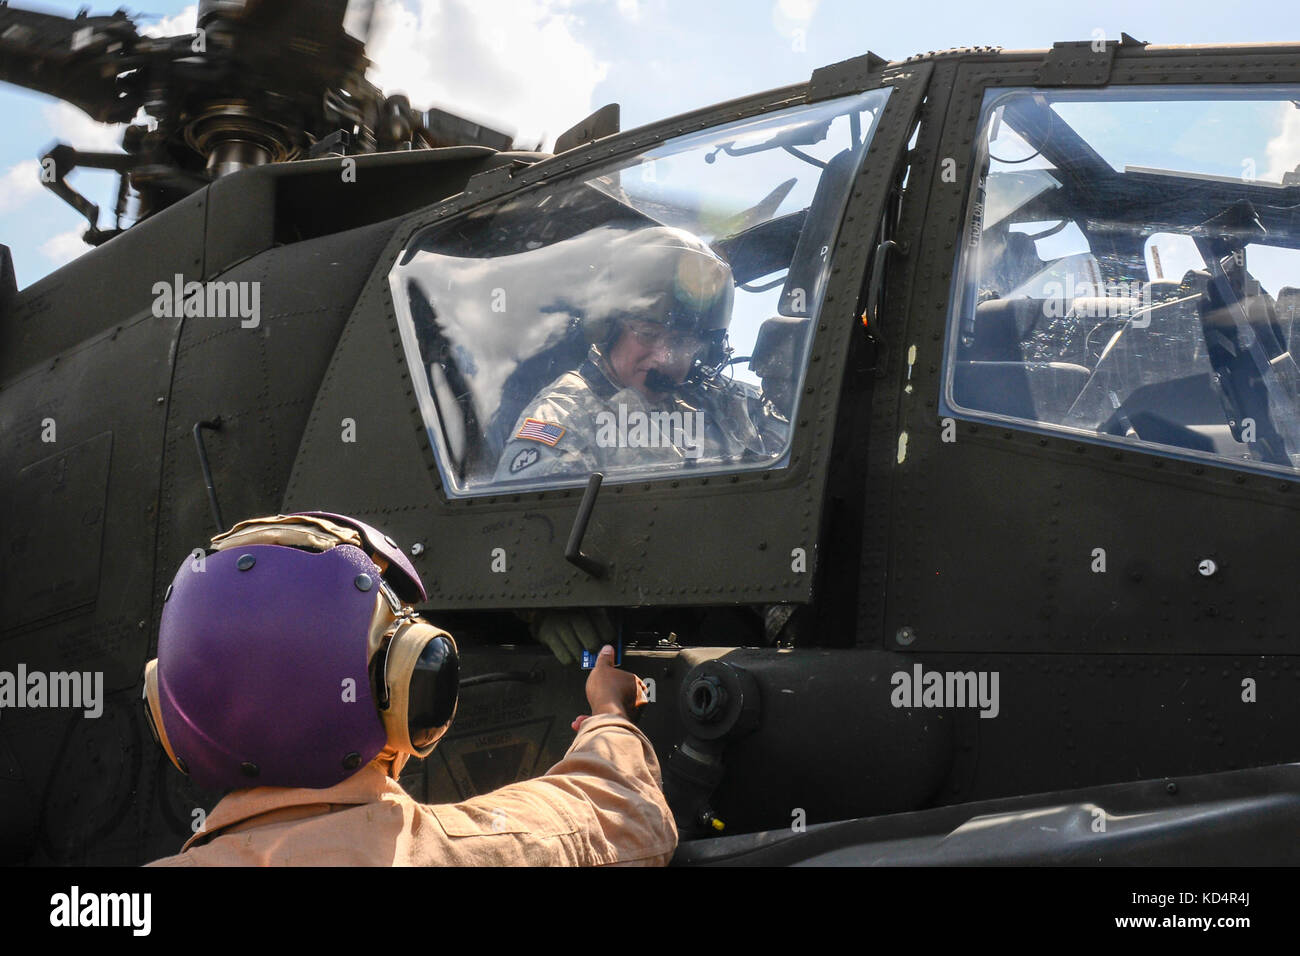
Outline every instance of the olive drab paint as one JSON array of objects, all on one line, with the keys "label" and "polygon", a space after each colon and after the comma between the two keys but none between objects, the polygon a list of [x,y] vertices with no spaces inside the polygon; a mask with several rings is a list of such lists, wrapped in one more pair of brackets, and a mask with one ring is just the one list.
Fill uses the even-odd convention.
[{"label": "olive drab paint", "polygon": [[[805,81],[620,133],[609,110],[580,121],[547,155],[484,127],[351,84],[365,74],[361,44],[340,44],[335,63],[310,61],[294,25],[328,8],[313,4],[264,41],[300,83],[326,72],[331,89],[296,89],[311,126],[252,144],[221,139],[270,107],[255,89],[249,105],[198,118],[174,87],[152,87],[163,130],[175,131],[188,178],[136,176],[139,222],[91,226],[99,248],[22,290],[0,284],[0,416],[6,547],[0,558],[0,719],[21,779],[50,781],[17,795],[14,815],[45,827],[3,863],[120,865],[172,853],[206,819],[142,728],[137,695],[176,566],[204,570],[203,542],[248,515],[326,509],[363,515],[401,543],[430,589],[421,610],[465,633],[466,674],[507,676],[473,688],[436,760],[405,780],[416,800],[454,804],[543,772],[566,752],[583,679],[531,640],[524,616],[603,608],[656,701],[642,715],[682,829],[677,864],[719,862],[721,832],[746,862],[901,862],[905,844],[925,863],[1300,864],[1300,843],[1278,840],[1265,820],[1223,809],[1300,793],[1296,735],[1258,730],[1300,725],[1286,670],[1300,652],[1300,559],[1285,533],[1300,512],[1292,337],[1300,279],[1286,265],[1300,238],[1284,211],[1300,204],[1289,142],[1266,123],[1232,113],[1245,87],[1260,115],[1300,99],[1300,46],[1164,48],[1098,33],[1042,50],[958,49],[891,62],[872,54],[811,70]],[[727,265],[743,313],[674,386],[709,429],[734,426],[730,453],[608,473],[578,522],[592,470],[534,481],[562,423],[541,421],[499,465],[532,395],[583,363],[601,329],[583,321],[622,280],[605,255],[617,235],[657,222],[666,202],[677,220],[717,229],[696,239]],[[1208,121],[1175,131],[1184,168],[1157,169],[1155,134],[1069,152],[1122,114],[1148,120],[1176,100],[1236,122],[1227,140]],[[31,84],[77,76],[77,95],[114,122],[132,123],[143,94],[14,43]],[[107,901],[73,887],[51,902],[52,922],[148,920],[148,901]],[[187,33],[178,43],[216,76],[242,52],[236,4],[212,5],[230,45]],[[708,286],[688,271],[616,298],[708,299]],[[789,423],[780,445],[755,454],[739,430],[761,414]],[[30,171],[64,195],[75,184],[58,152]],[[715,422],[690,380],[753,412]],[[448,241],[441,285],[420,284],[430,237]],[[77,51],[58,49],[84,66],[109,29],[93,17]],[[614,452],[652,425],[613,418]],[[55,768],[25,756],[45,740],[66,740]],[[345,707],[364,689],[338,679],[324,690]],[[559,255],[572,233],[594,223],[580,257]],[[478,222],[480,246],[459,248],[446,236]],[[725,201],[749,176],[757,194],[739,209]],[[798,139],[740,140],[760,126]],[[28,14],[0,7],[0,34]],[[866,839],[837,826],[869,817]],[[780,177],[750,171],[779,158]]]}]

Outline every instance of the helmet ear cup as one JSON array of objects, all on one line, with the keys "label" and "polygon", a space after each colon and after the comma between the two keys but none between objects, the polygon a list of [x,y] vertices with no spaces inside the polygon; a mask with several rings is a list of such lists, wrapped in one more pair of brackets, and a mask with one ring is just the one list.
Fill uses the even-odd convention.
[{"label": "helmet ear cup", "polygon": [[165,726],[162,720],[157,670],[158,660],[153,658],[146,665],[144,675],[144,698],[146,719],[154,738],[164,751],[173,765],[181,772],[188,775],[188,770],[176,756],[168,739]]},{"label": "helmet ear cup", "polygon": [[449,633],[418,619],[400,625],[388,644],[383,672],[386,685],[386,707],[380,711],[389,746],[398,751],[423,758],[429,755],[454,720],[458,700],[459,664],[457,648]]}]

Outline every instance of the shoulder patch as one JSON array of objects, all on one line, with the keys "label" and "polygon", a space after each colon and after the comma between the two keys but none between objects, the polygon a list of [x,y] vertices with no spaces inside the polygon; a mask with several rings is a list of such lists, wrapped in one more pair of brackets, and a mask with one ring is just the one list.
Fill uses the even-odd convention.
[{"label": "shoulder patch", "polygon": [[513,458],[509,466],[509,473],[514,474],[536,463],[540,458],[540,452],[535,448],[524,448],[517,453]]},{"label": "shoulder patch", "polygon": [[546,422],[528,417],[514,437],[518,439],[525,439],[540,442],[549,446],[553,447],[558,443],[567,430],[558,424]]}]

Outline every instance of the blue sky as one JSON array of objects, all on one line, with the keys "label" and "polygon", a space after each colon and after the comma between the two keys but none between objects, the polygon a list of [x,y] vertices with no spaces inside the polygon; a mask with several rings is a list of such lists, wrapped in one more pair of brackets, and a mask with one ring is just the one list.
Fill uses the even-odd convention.
[{"label": "blue sky", "polygon": [[[442,106],[513,130],[522,144],[546,143],[597,106],[619,101],[625,129],[708,104],[806,79],[814,68],[871,50],[890,59],[954,46],[997,45],[1010,49],[1047,47],[1055,40],[1089,39],[1097,28],[1116,39],[1121,30],[1154,43],[1204,43],[1300,40],[1300,5],[1278,0],[1225,4],[1206,0],[1161,0],[1139,4],[1110,0],[1057,8],[1038,2],[947,0],[930,3],[889,4],[844,0],[379,0],[381,15],[369,52],[379,65],[370,78],[389,92],[406,91],[417,106]],[[0,143],[0,240],[13,250],[20,287],[31,283],[87,248],[78,239],[85,222],[53,195],[35,186],[36,158],[56,139],[87,149],[114,149],[118,135],[48,97],[5,86],[0,93],[7,134]],[[182,33],[193,20],[193,4],[174,0],[150,0],[144,25],[169,17],[161,26],[166,33]],[[108,225],[116,177],[108,173],[74,172],[74,186],[101,204],[101,225]],[[82,2],[17,2],[17,6],[73,16]],[[91,13],[109,13],[120,1],[91,4]]]}]

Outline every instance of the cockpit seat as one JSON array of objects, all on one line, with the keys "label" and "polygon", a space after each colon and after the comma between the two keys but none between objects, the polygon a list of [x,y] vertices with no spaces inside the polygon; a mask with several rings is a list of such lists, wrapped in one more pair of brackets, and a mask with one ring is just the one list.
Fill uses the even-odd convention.
[{"label": "cockpit seat", "polygon": [[490,475],[494,471],[503,449],[510,438],[510,432],[527,405],[545,388],[565,373],[577,370],[585,359],[589,347],[579,322],[572,322],[555,342],[520,362],[510,374],[503,385],[500,403],[484,430],[484,459]]},{"label": "cockpit seat", "polygon": [[761,378],[763,394],[770,399],[778,410],[789,419],[793,408],[798,375],[804,366],[803,356],[808,336],[809,319],[775,316],[764,321],[760,327],[749,364],[751,371]]}]

